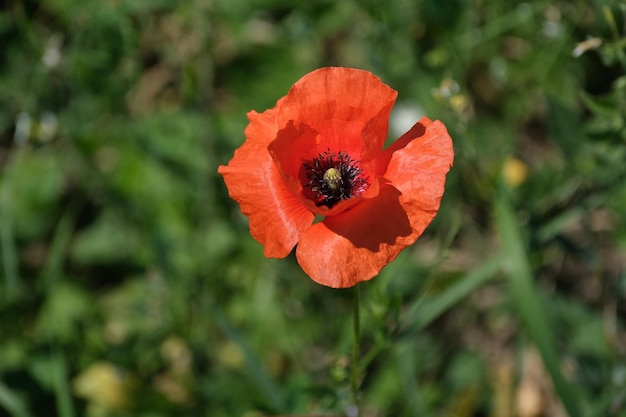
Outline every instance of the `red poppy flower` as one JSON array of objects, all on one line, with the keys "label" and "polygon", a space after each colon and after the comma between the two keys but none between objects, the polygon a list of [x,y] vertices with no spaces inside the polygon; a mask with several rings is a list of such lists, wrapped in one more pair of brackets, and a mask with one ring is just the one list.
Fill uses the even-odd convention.
[{"label": "red poppy flower", "polygon": [[349,287],[374,277],[406,247],[414,243],[437,213],[444,189],[445,177],[453,162],[452,142],[443,123],[423,118],[393,144],[383,150],[387,134],[389,116],[397,93],[371,73],[355,69],[332,67],[315,70],[301,78],[273,108],[261,113],[251,111],[248,115],[250,122],[245,132],[246,139],[227,166],[220,166],[218,172],[223,175],[230,196],[239,203],[242,211],[248,217],[251,235],[263,245],[265,257],[286,257],[296,245],[296,258],[303,269],[315,282],[332,287]]}]

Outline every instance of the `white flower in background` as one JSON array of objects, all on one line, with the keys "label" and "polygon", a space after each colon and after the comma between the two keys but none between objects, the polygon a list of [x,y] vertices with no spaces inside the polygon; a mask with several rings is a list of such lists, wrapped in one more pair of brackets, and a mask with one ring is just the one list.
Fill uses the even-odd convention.
[{"label": "white flower in background", "polygon": [[23,144],[27,142],[30,136],[32,125],[32,120],[30,114],[26,112],[22,112],[17,115],[15,125],[14,139],[15,143],[19,145]]},{"label": "white flower in background", "polygon": [[62,56],[61,52],[62,36],[59,34],[53,34],[48,40],[42,58],[42,62],[47,69],[52,69],[56,68],[60,64]]},{"label": "white flower in background", "polygon": [[58,120],[55,114],[51,112],[47,111],[42,114],[39,121],[39,127],[38,136],[41,142],[47,142],[53,139],[57,133],[58,127]]},{"label": "white flower in background", "polygon": [[409,103],[398,103],[392,110],[389,121],[390,125],[390,132],[392,137],[399,137],[410,129],[415,124],[415,120],[420,120],[424,115],[424,111],[417,105]]}]

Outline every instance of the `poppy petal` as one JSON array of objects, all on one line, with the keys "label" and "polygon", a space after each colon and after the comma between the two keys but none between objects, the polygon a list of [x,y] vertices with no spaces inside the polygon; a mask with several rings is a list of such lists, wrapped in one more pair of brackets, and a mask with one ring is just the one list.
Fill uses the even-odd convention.
[{"label": "poppy petal", "polygon": [[305,208],[286,186],[277,167],[267,149],[268,144],[276,137],[276,110],[272,109],[263,113],[249,112],[248,117],[250,122],[245,132],[246,140],[242,146],[236,150],[234,156],[227,166],[220,166],[217,171],[223,175],[230,197],[239,203],[243,214],[248,217],[251,235],[264,246],[264,256],[280,258],[288,255],[296,244],[303,232],[313,221],[315,215]]},{"label": "poppy petal", "polygon": [[364,200],[361,204],[342,214],[325,218],[323,222],[317,223],[305,231],[296,249],[297,260],[305,272],[315,281],[323,285],[336,288],[345,288],[375,277],[383,267],[394,259],[402,249],[415,240],[409,219],[399,202],[400,192],[389,184],[383,184],[377,198]]},{"label": "poppy petal", "polygon": [[[354,157],[358,155],[361,161],[368,161],[379,155],[386,139],[389,115],[398,93],[386,85],[377,77],[369,72],[352,68],[327,67],[311,72],[296,82],[279,106],[277,121],[280,126],[284,126],[290,121],[307,125],[321,134],[319,145],[323,151],[329,148],[334,151],[342,150],[348,152]],[[343,127],[349,127],[347,132]]]},{"label": "poppy petal", "polygon": [[406,133],[388,148],[384,152],[381,159],[390,159],[383,177],[395,186],[402,194],[400,201],[411,219],[412,226],[423,231],[438,211],[444,190],[446,175],[452,165],[454,155],[452,141],[444,125],[439,121],[432,121],[424,117]]}]

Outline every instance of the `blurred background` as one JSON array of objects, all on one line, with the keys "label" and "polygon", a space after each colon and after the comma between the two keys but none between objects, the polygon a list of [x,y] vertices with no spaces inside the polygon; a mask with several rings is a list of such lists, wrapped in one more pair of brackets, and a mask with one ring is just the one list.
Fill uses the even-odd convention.
[{"label": "blurred background", "polygon": [[315,284],[299,268],[294,257],[266,260],[216,170],[243,143],[248,111],[271,108],[305,72],[334,64],[370,70],[399,92],[388,135],[392,141],[423,115],[445,122],[455,143],[455,158],[439,214],[423,236],[373,280],[362,285],[363,415],[368,416],[610,417],[626,415],[626,3],[616,0],[541,0],[525,2],[502,0],[407,1],[165,0],[7,0],[0,7],[0,416],[212,416],[342,416],[348,408],[353,291],[328,289]]}]

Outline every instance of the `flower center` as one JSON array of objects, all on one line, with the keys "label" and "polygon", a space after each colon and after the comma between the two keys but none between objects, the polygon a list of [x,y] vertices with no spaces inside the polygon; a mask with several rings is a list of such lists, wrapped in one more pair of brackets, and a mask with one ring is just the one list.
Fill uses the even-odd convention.
[{"label": "flower center", "polygon": [[323,180],[330,190],[336,190],[341,187],[343,183],[341,175],[339,171],[335,168],[330,168],[323,174]]},{"label": "flower center", "polygon": [[314,199],[317,206],[325,205],[330,209],[339,202],[360,195],[368,188],[369,184],[367,177],[365,176],[357,161],[353,161],[349,155],[345,152],[341,151],[337,153],[331,153],[329,148],[327,151],[319,154],[309,162],[304,163],[304,167],[306,176],[309,181],[306,185],[314,194]]}]

